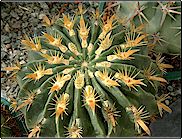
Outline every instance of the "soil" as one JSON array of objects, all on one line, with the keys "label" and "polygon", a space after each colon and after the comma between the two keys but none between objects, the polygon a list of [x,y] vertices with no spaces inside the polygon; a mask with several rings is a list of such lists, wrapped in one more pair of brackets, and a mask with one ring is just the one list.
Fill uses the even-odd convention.
[{"label": "soil", "polygon": [[18,126],[17,120],[13,117],[12,117],[11,113],[7,109],[5,106],[1,105],[1,113],[5,119],[6,121],[9,117],[10,118],[4,125],[8,127],[12,132],[12,136],[10,137],[21,137],[23,135],[19,127]]}]

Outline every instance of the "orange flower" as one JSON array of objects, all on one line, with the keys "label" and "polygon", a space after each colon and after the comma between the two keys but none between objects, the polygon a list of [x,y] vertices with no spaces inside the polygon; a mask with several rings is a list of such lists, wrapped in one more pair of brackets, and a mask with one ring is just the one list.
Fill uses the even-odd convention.
[{"label": "orange flower", "polygon": [[[173,66],[169,64],[165,64],[161,62],[164,60],[165,57],[162,57],[162,55],[161,54],[156,55],[156,63],[158,67],[163,73],[166,73],[166,70],[167,68],[173,68]],[[162,58],[161,57],[162,57]]]},{"label": "orange flower", "polygon": [[110,87],[114,86],[112,87],[118,86],[119,86],[119,85],[116,80],[113,80],[114,77],[112,77],[112,74],[109,75],[105,67],[105,70],[103,72],[99,71],[97,71],[95,72],[95,76],[100,78],[100,79],[104,84],[105,85],[110,88]]},{"label": "orange flower", "polygon": [[71,21],[68,14],[68,18],[67,16],[63,14],[64,26],[69,32],[69,33],[70,36],[74,36],[75,34],[74,30],[73,29],[75,21],[75,19]]},{"label": "orange flower", "polygon": [[149,135],[151,135],[149,128],[146,126],[144,119],[150,118],[149,113],[146,111],[144,111],[145,107],[144,105],[143,109],[141,105],[138,109],[136,107],[132,105],[132,106],[126,108],[127,113],[129,111],[131,111],[132,112],[135,125],[135,129],[139,132],[137,133],[141,133],[140,127]]},{"label": "orange flower", "polygon": [[48,104],[53,105],[56,107],[47,109],[50,110],[55,110],[55,112],[50,116],[54,116],[52,115],[56,114],[56,123],[58,123],[58,120],[61,115],[61,119],[63,120],[63,114],[64,112],[67,116],[68,115],[66,111],[67,110],[67,106],[69,103],[68,104],[69,100],[69,94],[67,93],[63,93],[65,94],[60,95],[59,99],[55,93],[56,100],[52,99],[54,102],[55,100],[55,104],[50,103]]},{"label": "orange flower", "polygon": [[59,91],[64,85],[66,81],[70,80],[71,76],[70,74],[64,75],[63,73],[62,76],[58,74],[57,73],[56,81],[54,80],[53,79],[54,83],[52,83],[53,85],[51,88],[49,93],[53,93],[55,91]]},{"label": "orange flower", "polygon": [[116,117],[120,117],[122,115],[117,114],[121,112],[122,111],[116,111],[116,108],[113,106],[115,106],[115,102],[113,105],[110,104],[108,100],[107,100],[105,101],[104,102],[104,109],[106,113],[107,117],[107,121],[111,123],[113,127],[113,131],[115,132],[115,128],[117,123],[116,118]]},{"label": "orange flower", "polygon": [[39,138],[40,130],[40,125],[35,126],[33,129],[29,130],[32,132],[28,135],[28,138],[36,137]]},{"label": "orange flower", "polygon": [[80,119],[77,118],[75,121],[74,120],[70,128],[64,127],[68,130],[67,134],[64,135],[68,135],[67,138],[82,138],[81,133],[82,135],[82,128],[78,125],[80,125]]},{"label": "orange flower", "polygon": [[56,50],[54,56],[50,51],[51,55],[51,56],[47,54],[41,54],[42,57],[46,58],[48,63],[51,64],[59,64],[64,63],[62,64],[68,65],[69,64],[69,60],[64,59],[63,55],[61,53],[61,57],[59,54],[59,50],[57,54],[56,55]]},{"label": "orange flower", "polygon": [[155,71],[156,70],[152,70],[152,62],[148,69],[144,70],[144,75],[149,81],[152,85],[154,84],[150,81],[157,81],[167,83],[167,82],[164,78],[160,77],[159,77],[156,75],[154,75]]},{"label": "orange flower", "polygon": [[170,108],[163,103],[162,102],[166,100],[166,99],[170,97],[168,96],[169,94],[164,95],[166,94],[164,94],[159,97],[157,97],[157,104],[161,118],[163,113],[162,111],[163,109],[168,112],[171,113],[172,111]]},{"label": "orange flower", "polygon": [[95,89],[93,89],[93,87],[89,85],[88,84],[85,88],[84,94],[84,98],[85,104],[83,105],[88,105],[91,109],[93,112],[94,115],[95,111],[95,106],[96,106],[100,107],[95,103],[99,101],[101,101],[96,99],[100,97],[98,95],[96,98]]},{"label": "orange flower", "polygon": [[101,40],[105,37],[107,33],[111,31],[114,27],[112,26],[116,23],[113,24],[114,18],[115,20],[115,15],[114,15],[109,19],[107,19],[106,24],[104,24],[102,28],[102,32],[99,36],[99,40],[100,38]]},{"label": "orange flower", "polygon": [[83,87],[85,83],[84,82],[84,74],[79,71],[78,70],[76,74],[75,83],[74,81],[75,88],[79,89],[83,89],[81,88]]},{"label": "orange flower", "polygon": [[52,68],[50,68],[46,70],[45,71],[45,66],[43,65],[41,65],[41,63],[37,64],[36,66],[34,65],[35,70],[31,69],[33,72],[34,73],[28,74],[28,75],[24,77],[24,79],[28,78],[36,81],[37,80],[38,80],[44,76],[45,75],[52,75],[53,73]]},{"label": "orange flower", "polygon": [[52,45],[57,47],[64,53],[68,50],[67,47],[61,44],[62,40],[61,36],[59,36],[59,35],[55,33],[55,35],[53,36],[49,34],[45,33],[44,34],[45,38],[49,41],[47,42]]},{"label": "orange flower", "polygon": [[85,22],[83,16],[84,15],[81,15],[80,20],[79,34],[82,41],[82,48],[86,48],[88,46],[87,41],[88,36],[90,28],[87,29],[86,24],[85,26]]},{"label": "orange flower", "polygon": [[21,44],[23,44],[27,47],[35,51],[41,51],[42,46],[41,48],[40,38],[36,37],[35,36],[34,40],[26,35],[25,36],[25,40],[20,41],[23,43]]},{"label": "orange flower", "polygon": [[122,71],[118,71],[120,72],[115,74],[115,78],[120,79],[118,80],[122,80],[122,82],[123,82],[130,88],[128,89],[132,88],[136,90],[136,91],[138,90],[134,87],[137,86],[143,85],[146,86],[143,82],[140,82],[144,79],[140,79],[136,80],[134,79],[140,72],[140,71],[136,74],[133,76],[133,75],[136,70],[135,68],[131,74],[130,75],[131,68],[131,66],[128,72],[127,70],[127,66],[125,66],[123,70],[122,68]]}]

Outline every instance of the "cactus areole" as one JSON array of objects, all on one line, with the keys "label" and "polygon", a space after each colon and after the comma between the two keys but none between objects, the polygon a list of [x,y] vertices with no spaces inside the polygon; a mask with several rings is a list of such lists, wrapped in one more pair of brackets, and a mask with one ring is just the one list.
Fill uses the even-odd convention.
[{"label": "cactus areole", "polygon": [[[155,94],[157,93],[159,85],[166,82],[162,77],[162,73],[157,64],[148,56],[147,35],[143,29],[143,25],[139,24],[134,27],[132,23],[127,27],[120,23],[116,15],[109,17],[103,22],[101,12],[100,16],[97,9],[92,18],[88,19],[81,9],[73,18],[64,14],[62,18],[57,18],[54,23],[49,24],[50,20],[44,17],[46,24],[46,31],[40,36],[35,36],[31,38],[27,36],[21,43],[28,48],[28,63],[21,65],[20,69],[16,70],[17,80],[20,86],[20,90],[17,98],[17,102],[13,109],[16,111],[21,110],[25,116],[26,124],[30,131],[28,137],[66,137],[70,138],[93,137],[117,137],[136,136],[143,133],[147,135],[151,134],[146,122],[152,116],[159,113],[157,101]],[[79,9],[83,8],[79,5]]]}]

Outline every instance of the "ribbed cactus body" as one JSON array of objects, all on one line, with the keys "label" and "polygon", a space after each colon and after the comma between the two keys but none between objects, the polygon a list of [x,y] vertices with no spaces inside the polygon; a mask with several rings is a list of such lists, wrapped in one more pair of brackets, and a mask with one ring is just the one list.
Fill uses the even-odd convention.
[{"label": "ribbed cactus body", "polygon": [[95,15],[90,20],[81,12],[72,19],[66,15],[59,19],[53,24],[47,27],[47,32],[42,33],[42,36],[38,36],[31,39],[27,39],[21,42],[29,48],[29,56],[28,63],[23,65],[17,75],[17,79],[21,89],[18,96],[19,109],[24,113],[27,127],[31,130],[29,137],[37,136],[42,137],[68,137],[72,138],[81,137],[110,137],[135,136],[143,130],[150,136],[150,131],[144,122],[144,120],[157,113],[158,113],[157,102],[155,98],[160,82],[166,81],[160,77],[162,73],[155,62],[148,56],[147,37],[142,27],[138,28],[131,25],[127,27],[122,25],[118,20],[115,15],[109,18],[104,23],[97,9]]}]

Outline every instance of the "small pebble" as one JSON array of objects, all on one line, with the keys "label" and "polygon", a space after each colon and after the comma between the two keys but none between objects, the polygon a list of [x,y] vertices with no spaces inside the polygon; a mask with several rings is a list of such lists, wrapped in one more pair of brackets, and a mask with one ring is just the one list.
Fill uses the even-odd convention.
[{"label": "small pebble", "polygon": [[4,28],[6,32],[10,32],[10,27],[8,23],[7,23]]},{"label": "small pebble", "polygon": [[169,105],[169,100],[165,100],[165,104],[168,105]]},{"label": "small pebble", "polygon": [[167,88],[169,91],[173,91],[174,90],[172,86],[168,86]]},{"label": "small pebble", "polygon": [[171,92],[170,95],[175,96],[176,96],[175,92]]},{"label": "small pebble", "polygon": [[6,47],[8,49],[12,48],[11,47],[11,44],[6,44],[5,48]]}]

